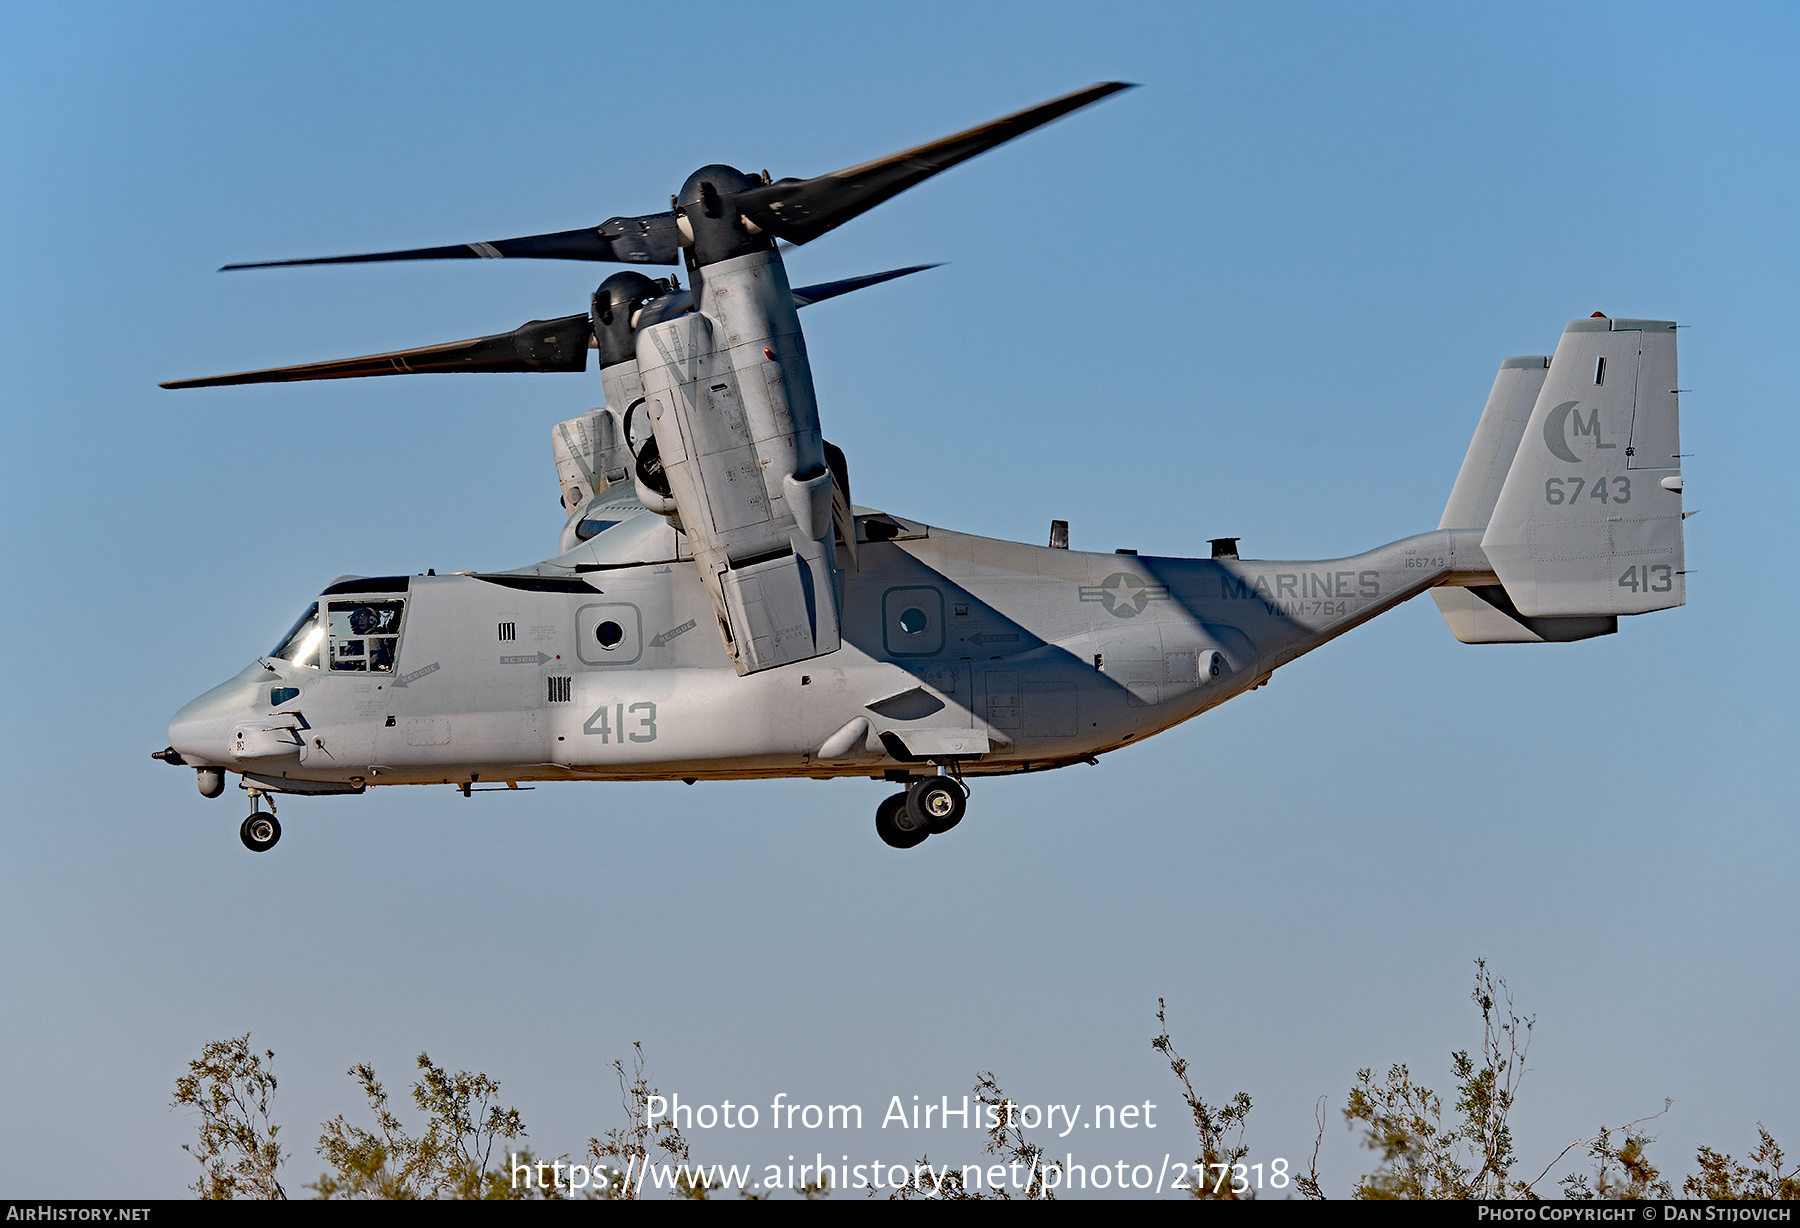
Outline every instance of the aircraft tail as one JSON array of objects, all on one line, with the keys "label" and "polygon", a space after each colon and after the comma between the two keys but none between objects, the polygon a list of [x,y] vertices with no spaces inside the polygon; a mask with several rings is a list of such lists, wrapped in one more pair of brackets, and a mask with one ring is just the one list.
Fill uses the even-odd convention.
[{"label": "aircraft tail", "polygon": [[1569,324],[1553,358],[1510,358],[1501,368],[1439,527],[1483,529],[1482,547],[1494,572],[1488,583],[1433,590],[1433,596],[1456,637],[1470,643],[1570,641],[1615,632],[1618,616],[1678,606],[1686,601],[1674,323],[1598,317]]},{"label": "aircraft tail", "polygon": [[1546,380],[1551,361],[1547,355],[1507,358],[1501,365],[1441,519],[1439,528],[1485,528],[1490,520],[1533,409]]}]

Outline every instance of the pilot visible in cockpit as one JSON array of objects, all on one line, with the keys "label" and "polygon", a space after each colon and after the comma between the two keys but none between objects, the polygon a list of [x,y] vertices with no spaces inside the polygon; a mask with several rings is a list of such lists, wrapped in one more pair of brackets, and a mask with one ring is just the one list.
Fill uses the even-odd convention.
[{"label": "pilot visible in cockpit", "polygon": [[352,635],[369,637],[366,649],[366,670],[388,672],[393,670],[397,638],[379,633],[393,629],[388,625],[393,619],[392,611],[382,611],[366,606],[360,606],[351,612],[349,625]]}]

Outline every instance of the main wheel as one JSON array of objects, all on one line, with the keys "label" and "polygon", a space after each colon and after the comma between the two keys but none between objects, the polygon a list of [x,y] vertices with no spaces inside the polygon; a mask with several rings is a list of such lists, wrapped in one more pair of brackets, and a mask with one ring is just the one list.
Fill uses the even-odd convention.
[{"label": "main wheel", "polygon": [[905,849],[913,847],[925,840],[930,832],[909,813],[907,805],[907,792],[901,792],[888,797],[877,808],[875,822],[876,830],[881,839],[891,847]]},{"label": "main wheel", "polygon": [[274,815],[257,812],[246,818],[240,828],[240,838],[245,847],[255,852],[264,852],[271,848],[278,842],[281,832],[280,826]]},{"label": "main wheel", "polygon": [[966,810],[966,793],[960,783],[947,776],[935,776],[916,781],[906,793],[906,806],[910,813],[919,816],[929,834],[940,834],[949,830],[960,822]]}]

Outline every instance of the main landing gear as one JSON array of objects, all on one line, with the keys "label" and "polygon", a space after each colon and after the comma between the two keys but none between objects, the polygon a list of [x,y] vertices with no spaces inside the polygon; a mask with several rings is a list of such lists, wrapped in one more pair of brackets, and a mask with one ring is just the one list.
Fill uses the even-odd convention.
[{"label": "main landing gear", "polygon": [[932,835],[949,831],[961,821],[966,809],[967,791],[960,781],[948,776],[934,776],[917,779],[904,791],[888,797],[877,807],[875,823],[877,833],[888,846],[902,849],[914,847]]},{"label": "main landing gear", "polygon": [[245,847],[254,852],[265,852],[272,848],[280,839],[281,829],[274,813],[274,805],[271,799],[269,814],[262,813],[260,807],[263,794],[262,790],[249,790],[253,805],[253,811],[240,826],[240,838]]}]

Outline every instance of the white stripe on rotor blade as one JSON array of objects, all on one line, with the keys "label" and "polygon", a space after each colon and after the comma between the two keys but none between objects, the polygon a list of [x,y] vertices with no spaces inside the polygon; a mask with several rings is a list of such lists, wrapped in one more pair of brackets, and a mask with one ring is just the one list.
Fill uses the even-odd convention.
[{"label": "white stripe on rotor blade", "polygon": [[468,243],[467,246],[479,256],[483,258],[504,258],[504,254],[499,251],[490,244],[486,243]]}]

